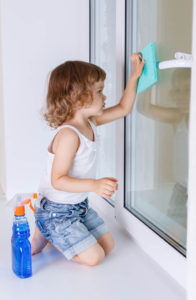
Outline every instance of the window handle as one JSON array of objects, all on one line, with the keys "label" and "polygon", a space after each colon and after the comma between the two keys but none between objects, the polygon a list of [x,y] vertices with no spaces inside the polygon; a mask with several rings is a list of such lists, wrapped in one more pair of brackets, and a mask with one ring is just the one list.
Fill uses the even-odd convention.
[{"label": "window handle", "polygon": [[159,64],[159,69],[177,68],[191,68],[193,63],[193,56],[190,54],[180,52],[176,52],[175,55],[175,59],[173,60],[164,61],[160,63]]}]

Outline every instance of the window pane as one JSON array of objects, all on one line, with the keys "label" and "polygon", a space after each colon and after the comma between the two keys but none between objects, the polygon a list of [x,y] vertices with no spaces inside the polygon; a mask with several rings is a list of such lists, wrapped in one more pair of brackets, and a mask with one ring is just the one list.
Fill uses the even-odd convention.
[{"label": "window pane", "polygon": [[[190,69],[175,69],[160,70],[160,81],[152,88],[138,95],[132,116],[127,118],[126,123],[126,194],[125,207],[134,214],[182,253],[185,254],[186,246],[187,197],[188,163],[188,132],[190,89]],[[128,44],[127,53],[127,59],[131,52],[139,51],[151,42],[155,42],[159,50],[159,61],[174,59],[175,52],[191,53],[192,19],[192,0],[183,1],[175,0],[171,1],[167,0],[154,1],[150,0],[144,1],[139,0],[135,1],[128,1],[127,22],[132,18],[132,25],[127,27],[127,37],[132,36],[132,50]]]},{"label": "window pane", "polygon": [[[116,43],[116,1],[112,0],[101,0],[97,1],[91,1],[91,46],[91,62],[101,67],[105,70],[106,74],[105,86],[104,91],[104,95],[107,97],[106,102],[106,108],[112,106],[116,104],[116,49],[115,51]],[[116,177],[116,155],[115,146],[116,142],[115,129],[115,123],[110,123],[103,126],[96,127],[101,137],[100,142],[100,146],[98,154],[97,178],[108,177]],[[114,203],[115,195],[113,195],[112,199],[108,200],[112,203]]]}]

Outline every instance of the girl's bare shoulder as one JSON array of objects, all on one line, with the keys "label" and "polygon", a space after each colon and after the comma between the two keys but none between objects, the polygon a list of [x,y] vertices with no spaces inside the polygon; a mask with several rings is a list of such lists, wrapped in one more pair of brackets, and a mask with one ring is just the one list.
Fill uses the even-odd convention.
[{"label": "girl's bare shoulder", "polygon": [[58,145],[63,145],[64,143],[66,147],[66,145],[71,143],[73,147],[74,143],[75,145],[78,150],[80,142],[78,134],[71,128],[69,127],[65,127],[61,129],[60,129],[56,135],[52,143],[52,149],[55,154]]}]

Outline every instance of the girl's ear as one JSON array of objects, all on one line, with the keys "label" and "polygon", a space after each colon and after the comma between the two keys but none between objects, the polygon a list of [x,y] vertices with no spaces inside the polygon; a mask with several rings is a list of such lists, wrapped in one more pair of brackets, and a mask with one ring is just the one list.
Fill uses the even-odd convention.
[{"label": "girl's ear", "polygon": [[87,90],[87,92],[86,90],[82,96],[82,100],[84,104],[83,108],[84,107],[85,108],[89,108],[91,105],[93,101],[93,92],[91,90]]}]

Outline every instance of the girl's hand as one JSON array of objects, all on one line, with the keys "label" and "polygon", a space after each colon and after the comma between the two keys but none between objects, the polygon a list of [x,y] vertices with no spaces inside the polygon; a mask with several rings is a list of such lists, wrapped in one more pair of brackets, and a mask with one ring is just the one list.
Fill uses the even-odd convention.
[{"label": "girl's hand", "polygon": [[132,61],[133,69],[132,73],[131,75],[137,79],[139,78],[142,73],[145,62],[146,61],[142,60],[142,56],[141,53],[137,52],[138,53],[133,53],[130,57],[131,63]]},{"label": "girl's hand", "polygon": [[107,177],[105,178],[98,179],[94,181],[94,192],[101,196],[102,197],[107,198],[111,198],[111,197],[118,188],[118,180],[114,178]]}]

